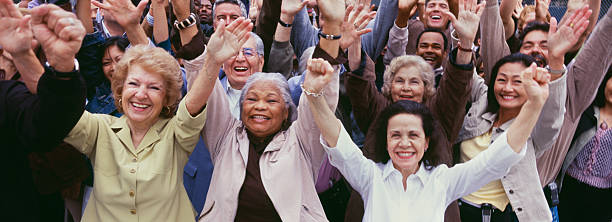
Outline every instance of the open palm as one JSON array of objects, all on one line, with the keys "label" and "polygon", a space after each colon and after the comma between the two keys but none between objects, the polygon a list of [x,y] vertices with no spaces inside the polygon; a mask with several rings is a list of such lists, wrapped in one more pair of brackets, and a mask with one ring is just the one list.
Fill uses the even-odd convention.
[{"label": "open palm", "polygon": [[0,45],[3,49],[12,54],[24,52],[31,49],[31,43],[33,36],[29,23],[29,17],[23,17],[12,2],[7,0],[2,0],[0,3]]},{"label": "open palm", "polygon": [[449,11],[443,13],[450,18],[450,19],[457,33],[460,40],[465,41],[473,41],[478,30],[480,18],[484,10],[485,5],[484,1],[479,4],[476,4],[476,0],[459,0],[459,8],[458,19]]},{"label": "open palm", "polygon": [[580,10],[576,11],[566,19],[564,18],[561,23],[557,27],[557,22],[555,18],[551,18],[550,29],[548,35],[549,55],[557,58],[561,58],[563,56],[577,43],[581,36],[587,28],[589,23],[589,18],[592,12],[592,11],[588,9],[588,4],[582,8]]},{"label": "open palm", "polygon": [[207,47],[207,53],[211,53],[212,58],[214,58],[217,63],[222,63],[233,56],[238,53],[244,43],[248,40],[250,36],[249,32],[250,32],[253,26],[249,19],[245,19],[241,17],[235,20],[227,26],[224,26],[225,22],[219,22],[215,30],[208,43]]}]

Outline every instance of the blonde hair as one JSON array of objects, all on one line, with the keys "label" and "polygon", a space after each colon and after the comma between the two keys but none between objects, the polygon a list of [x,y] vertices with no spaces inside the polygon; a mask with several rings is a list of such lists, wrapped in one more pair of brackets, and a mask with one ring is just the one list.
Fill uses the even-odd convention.
[{"label": "blonde hair", "polygon": [[183,81],[178,62],[169,54],[164,50],[160,48],[140,45],[128,48],[126,52],[117,65],[113,74],[111,82],[111,87],[116,107],[119,112],[123,113],[123,108],[121,104],[121,100],[124,84],[131,66],[137,65],[149,72],[160,75],[163,79],[166,92],[164,100],[164,106],[161,111],[160,116],[164,118],[170,118],[174,116],[179,101],[181,97],[181,89],[183,85]]},{"label": "blonde hair", "polygon": [[382,90],[383,95],[391,99],[391,84],[393,79],[397,73],[401,68],[408,67],[413,67],[420,71],[421,77],[424,84],[424,93],[422,101],[424,103],[435,94],[434,81],[434,74],[433,69],[429,63],[419,56],[411,55],[406,55],[397,57],[391,61],[389,67],[385,70],[383,79],[384,79]]}]

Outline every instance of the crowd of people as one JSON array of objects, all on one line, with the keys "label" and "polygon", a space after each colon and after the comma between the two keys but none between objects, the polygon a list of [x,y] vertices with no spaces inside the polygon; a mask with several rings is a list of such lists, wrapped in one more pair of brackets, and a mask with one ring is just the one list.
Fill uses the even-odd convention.
[{"label": "crowd of people", "polygon": [[[535,0],[532,6],[516,0],[381,0],[372,5],[371,0],[49,0],[0,0],[0,135],[6,151],[1,162],[8,173],[3,186],[2,219],[8,221],[414,221],[479,222],[612,221],[612,149],[612,43],[612,9],[603,9],[600,0],[568,0],[566,13],[559,21],[547,11],[552,0]],[[601,10],[608,11],[598,20]]]}]

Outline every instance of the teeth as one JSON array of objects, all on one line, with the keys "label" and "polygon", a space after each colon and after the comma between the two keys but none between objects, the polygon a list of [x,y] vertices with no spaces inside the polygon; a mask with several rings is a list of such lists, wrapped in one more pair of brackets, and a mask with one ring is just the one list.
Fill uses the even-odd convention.
[{"label": "teeth", "polygon": [[504,99],[509,100],[513,99],[515,97],[511,96],[503,96]]},{"label": "teeth", "polygon": [[415,153],[405,153],[401,152],[403,153],[398,153],[398,156],[403,157],[408,157],[413,155]]},{"label": "teeth", "polygon": [[237,71],[246,71],[249,69],[245,67],[235,67],[234,69]]},{"label": "teeth", "polygon": [[133,106],[139,108],[146,108],[150,106],[136,103],[132,103]]},{"label": "teeth", "polygon": [[270,119],[264,116],[256,115],[258,116],[254,116],[251,118],[258,119],[260,119],[266,120]]},{"label": "teeth", "polygon": [[435,15],[430,18],[434,19],[440,19],[441,17],[437,15]]}]

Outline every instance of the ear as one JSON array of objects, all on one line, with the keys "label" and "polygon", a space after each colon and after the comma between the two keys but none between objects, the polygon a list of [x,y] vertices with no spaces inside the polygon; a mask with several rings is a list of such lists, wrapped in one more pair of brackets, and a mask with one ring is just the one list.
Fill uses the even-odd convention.
[{"label": "ear", "polygon": [[260,58],[258,62],[258,70],[259,70],[263,71],[264,61],[264,55],[259,55],[259,59]]},{"label": "ear", "polygon": [[427,151],[429,144],[430,138],[426,137],[425,139],[425,143],[424,152]]}]

